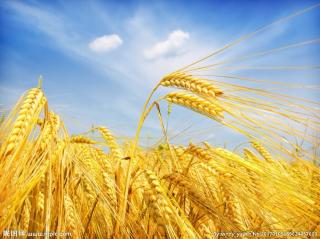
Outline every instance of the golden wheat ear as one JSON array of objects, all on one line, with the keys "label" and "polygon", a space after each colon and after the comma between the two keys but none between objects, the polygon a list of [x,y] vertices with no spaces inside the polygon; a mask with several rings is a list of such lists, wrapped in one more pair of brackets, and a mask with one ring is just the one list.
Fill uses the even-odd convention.
[{"label": "golden wheat ear", "polygon": [[209,101],[205,99],[198,97],[198,96],[183,92],[175,92],[167,94],[164,98],[168,101],[168,102],[183,106],[197,112],[212,118],[219,119],[223,118],[223,109],[219,106],[218,102]]},{"label": "golden wheat ear", "polygon": [[201,95],[199,96],[210,97],[214,97],[219,96],[223,94],[222,90],[215,86],[210,82],[204,79],[194,77],[183,72],[174,72],[164,77],[160,82],[161,85],[167,87],[172,87],[179,88]]},{"label": "golden wheat ear", "polygon": [[7,139],[4,145],[2,145],[1,154],[4,153],[9,156],[15,149],[19,148],[19,144],[20,144],[24,141],[31,131],[32,128],[36,122],[34,118],[38,118],[38,114],[39,115],[42,108],[46,102],[46,99],[42,91],[38,88],[34,88],[29,90],[27,94],[19,111],[17,119],[16,119],[10,134]]}]

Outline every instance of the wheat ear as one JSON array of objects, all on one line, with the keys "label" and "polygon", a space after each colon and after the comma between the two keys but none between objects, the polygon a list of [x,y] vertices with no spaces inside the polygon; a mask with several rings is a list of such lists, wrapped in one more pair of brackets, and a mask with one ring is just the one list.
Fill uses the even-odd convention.
[{"label": "wheat ear", "polygon": [[25,99],[18,114],[18,116],[15,122],[12,130],[8,138],[7,142],[6,153],[7,155],[11,154],[13,150],[19,143],[23,141],[24,137],[26,137],[28,127],[32,126],[32,124],[31,123],[36,112],[39,111],[40,106],[44,104],[46,100],[43,93],[40,89],[36,88],[32,88],[34,89],[29,90]]},{"label": "wheat ear", "polygon": [[110,130],[105,127],[97,127],[97,128],[102,135],[105,140],[107,144],[110,148],[112,153],[116,159],[121,159],[122,157],[122,153],[120,148],[116,141],[115,137],[113,135]]},{"label": "wheat ear", "polygon": [[170,207],[164,196],[164,191],[161,186],[160,182],[157,176],[150,170],[146,170],[145,173],[147,180],[151,187],[151,192],[148,194],[150,203],[151,209],[152,214],[160,229],[162,233],[165,233],[165,229],[173,215],[172,209]]},{"label": "wheat ear", "polygon": [[169,87],[174,87],[184,89],[200,95],[202,96],[209,97],[213,97],[218,96],[223,94],[223,91],[218,88],[214,86],[208,81],[204,79],[194,77],[191,75],[187,75],[186,73],[180,72],[175,72],[166,76],[162,79],[160,83],[162,86]]},{"label": "wheat ear", "polygon": [[202,159],[206,161],[208,161],[212,159],[212,155],[210,154],[209,150],[204,149],[200,147],[193,145],[195,144],[190,143],[188,149],[187,147],[187,151],[200,159]]},{"label": "wheat ear", "polygon": [[256,141],[252,141],[251,143],[252,145],[260,154],[267,162],[273,162],[272,159],[271,155],[270,154],[265,148],[262,144]]},{"label": "wheat ear", "polygon": [[217,103],[213,103],[213,101],[209,101],[199,97],[199,96],[194,95],[183,92],[173,92],[173,93],[166,94],[165,99],[169,102],[183,106],[197,112],[212,118],[223,118],[223,110]]},{"label": "wheat ear", "polygon": [[76,135],[78,136],[72,136],[70,139],[70,143],[88,144],[92,144],[91,145],[96,143],[95,141],[91,139],[81,135]]},{"label": "wheat ear", "polygon": [[64,200],[65,216],[66,223],[68,227],[71,231],[72,235],[74,238],[78,238],[78,234],[79,228],[77,228],[76,218],[76,214],[74,206],[72,200],[69,196],[70,195],[65,194],[64,196]]}]

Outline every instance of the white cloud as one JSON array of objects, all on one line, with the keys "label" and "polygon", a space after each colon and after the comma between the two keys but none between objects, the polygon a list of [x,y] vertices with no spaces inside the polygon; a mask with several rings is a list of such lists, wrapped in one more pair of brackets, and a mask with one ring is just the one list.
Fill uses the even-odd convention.
[{"label": "white cloud", "polygon": [[106,52],[117,48],[123,43],[122,39],[117,35],[115,34],[111,34],[113,35],[106,35],[99,37],[95,39],[89,44],[89,48],[94,51],[100,53]]},{"label": "white cloud", "polygon": [[176,30],[172,32],[168,36],[167,40],[156,43],[154,46],[149,49],[144,50],[144,55],[146,59],[150,59],[150,60],[162,57],[166,57],[172,55],[176,55],[182,52],[182,48],[185,44],[186,42],[189,38],[189,33],[181,30]]}]

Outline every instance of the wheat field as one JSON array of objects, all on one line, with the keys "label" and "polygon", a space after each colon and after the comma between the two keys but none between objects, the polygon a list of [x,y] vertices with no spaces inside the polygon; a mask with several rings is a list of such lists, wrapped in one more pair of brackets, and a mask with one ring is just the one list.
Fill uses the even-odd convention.
[{"label": "wheat field", "polygon": [[[320,232],[320,208],[320,173],[317,154],[287,149],[280,143],[270,147],[274,154],[270,153],[264,145],[251,135],[251,147],[245,148],[240,155],[223,148],[217,148],[204,141],[201,145],[190,144],[186,146],[170,144],[169,140],[151,149],[145,149],[138,146],[139,128],[136,138],[121,145],[117,144],[117,139],[108,128],[100,126],[89,129],[99,136],[92,138],[85,135],[69,136],[59,116],[50,110],[44,92],[38,87],[29,90],[22,96],[9,116],[1,123],[0,182],[1,214],[0,227],[1,231],[10,228],[28,232],[70,232],[74,238],[213,238],[215,232],[298,231]],[[172,92],[161,98],[172,104],[177,104],[216,120],[250,136],[251,125],[247,124],[247,131],[228,121],[225,115],[229,113],[238,119],[238,124],[245,124],[237,115],[237,111],[247,113],[238,102],[240,109],[233,112],[228,99],[233,97],[204,79],[194,77],[183,72],[176,72],[163,78],[158,84],[167,87],[181,88],[185,91]],[[302,111],[295,113],[284,108],[278,113],[303,124],[306,119],[301,117]],[[271,132],[267,125],[260,130],[266,140]],[[146,108],[141,116],[140,129],[150,110]],[[148,108],[157,107],[161,120],[161,112],[158,104],[155,100]],[[251,107],[247,110],[260,112],[260,108]],[[275,131],[270,137],[275,141],[277,135]],[[315,121],[310,127],[316,127],[319,122]],[[311,135],[305,135],[305,140],[311,139]],[[274,113],[274,108],[270,108],[270,113]]]},{"label": "wheat field", "polygon": [[[132,139],[122,141],[106,126],[93,126],[84,134],[70,135],[59,115],[53,111],[40,84],[23,94],[9,114],[0,121],[0,232],[19,233],[21,238],[33,237],[27,233],[68,233],[61,236],[45,234],[44,238],[171,238],[234,238],[230,233],[243,233],[237,237],[250,238],[253,232],[305,232],[310,234],[298,234],[295,238],[315,238],[316,232],[320,235],[320,229],[319,102],[304,99],[257,88],[233,84],[195,73],[199,69],[211,69],[211,65],[198,66],[199,61],[163,77],[152,91],[144,105],[135,135]],[[212,145],[207,142],[179,145],[171,143],[165,124],[165,116],[170,114],[176,106],[185,108],[210,119],[247,138],[246,146],[237,151]],[[143,147],[139,144],[140,134],[145,121],[151,112],[156,112],[163,134],[163,140],[154,147]],[[170,92],[154,100],[154,94],[160,88],[167,88]],[[268,238],[292,238],[292,236],[271,234]],[[160,107],[165,102],[169,108]],[[258,235],[254,238],[266,238]],[[304,145],[296,143],[303,141]]]}]

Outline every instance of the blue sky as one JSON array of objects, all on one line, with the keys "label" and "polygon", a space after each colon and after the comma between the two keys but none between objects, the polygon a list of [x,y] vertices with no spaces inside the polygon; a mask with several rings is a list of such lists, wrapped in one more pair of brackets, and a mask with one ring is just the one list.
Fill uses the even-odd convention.
[{"label": "blue sky", "polygon": [[[86,131],[93,125],[105,125],[121,136],[132,136],[136,127],[143,103],[151,89],[164,75],[206,55],[243,35],[251,32],[289,14],[317,3],[317,1],[155,1],[5,1],[0,2],[0,106],[4,109],[10,108],[24,91],[37,85],[37,76],[42,75],[44,79],[43,87],[48,99],[50,108],[61,115],[71,133],[78,133]],[[227,51],[220,59],[225,59],[286,45],[319,38],[320,8],[273,27],[251,39]],[[174,135],[182,131],[181,139],[186,140],[190,138],[215,142],[234,141],[240,140],[230,133],[228,138],[223,138],[222,130],[213,122],[182,109],[175,107],[170,124],[171,134]],[[274,54],[266,58],[243,62],[244,66],[265,65],[265,62],[271,62],[275,65],[319,65],[319,43],[311,46],[295,48],[282,54]],[[288,72],[270,71],[265,72],[249,71],[239,71],[238,75],[314,85],[319,83],[318,71]],[[145,136],[156,137],[161,133],[155,113],[145,124]],[[318,91],[298,92],[302,96],[318,100]],[[242,62],[238,62],[236,66],[241,66]]]}]

